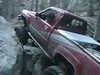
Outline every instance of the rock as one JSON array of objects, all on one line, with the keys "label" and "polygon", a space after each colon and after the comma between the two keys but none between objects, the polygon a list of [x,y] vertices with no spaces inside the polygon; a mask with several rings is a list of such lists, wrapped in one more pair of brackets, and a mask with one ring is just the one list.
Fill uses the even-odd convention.
[{"label": "rock", "polygon": [[0,16],[0,24],[7,24],[7,22],[4,17]]},{"label": "rock", "polygon": [[16,65],[17,57],[23,50],[22,46],[20,45],[15,35],[15,33],[13,29],[11,28],[10,23],[9,23],[2,17],[0,17],[0,75],[19,75],[19,71],[17,70],[20,70],[22,68],[19,69],[18,66],[21,66],[19,65],[18,64],[16,68]]},{"label": "rock", "polygon": [[34,66],[35,64],[41,56],[41,49],[37,47],[28,46],[24,46],[23,57],[23,63],[22,68],[23,66],[22,71],[22,75],[32,75]]}]

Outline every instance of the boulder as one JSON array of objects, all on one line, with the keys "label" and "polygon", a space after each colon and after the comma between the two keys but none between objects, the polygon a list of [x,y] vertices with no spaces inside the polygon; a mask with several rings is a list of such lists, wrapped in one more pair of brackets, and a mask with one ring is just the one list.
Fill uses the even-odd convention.
[{"label": "boulder", "polygon": [[[21,61],[22,54],[23,48],[18,41],[14,31],[13,28],[12,29],[10,23],[6,21],[3,17],[0,17],[0,75],[19,75],[21,70],[21,63],[22,59]],[[18,59],[19,54],[21,57],[19,58]],[[17,62],[18,61],[20,62]]]}]

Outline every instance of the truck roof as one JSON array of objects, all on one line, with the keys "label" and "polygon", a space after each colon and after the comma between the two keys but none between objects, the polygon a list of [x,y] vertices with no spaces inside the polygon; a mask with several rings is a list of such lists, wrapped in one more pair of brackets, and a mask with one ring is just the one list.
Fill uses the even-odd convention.
[{"label": "truck roof", "polygon": [[85,20],[81,17],[70,12],[56,7],[49,7],[46,9],[51,9],[61,13],[61,14],[65,15],[69,15],[81,20],[87,23],[86,20]]}]

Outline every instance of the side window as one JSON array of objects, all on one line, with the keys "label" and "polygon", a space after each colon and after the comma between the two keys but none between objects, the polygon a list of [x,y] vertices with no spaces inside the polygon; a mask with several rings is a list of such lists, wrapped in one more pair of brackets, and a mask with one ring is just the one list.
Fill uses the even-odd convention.
[{"label": "side window", "polygon": [[73,19],[71,23],[71,27],[77,27],[75,28],[80,27],[83,25],[83,22],[76,19]]},{"label": "side window", "polygon": [[67,16],[64,16],[61,20],[58,25],[58,29],[60,29],[73,32],[82,34],[86,34],[87,24],[88,23],[83,20],[76,17],[73,17],[71,14],[70,16],[66,15]]},{"label": "side window", "polygon": [[76,22],[76,20],[74,18],[71,23],[72,26],[74,26]]},{"label": "side window", "polygon": [[41,15],[40,18],[41,18],[45,21],[50,24],[52,24],[52,23],[56,17],[57,16],[57,12],[53,10],[49,10],[51,9],[45,11],[39,14]]}]

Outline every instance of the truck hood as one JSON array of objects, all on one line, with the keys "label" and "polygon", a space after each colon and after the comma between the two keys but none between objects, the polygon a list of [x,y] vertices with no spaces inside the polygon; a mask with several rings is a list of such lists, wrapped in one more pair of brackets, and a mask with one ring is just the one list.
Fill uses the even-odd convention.
[{"label": "truck hood", "polygon": [[33,11],[25,10],[23,8],[22,13],[27,13],[25,14],[30,13],[35,14],[37,13]]},{"label": "truck hood", "polygon": [[78,42],[90,43],[91,44],[100,45],[100,43],[99,43],[92,38],[88,36],[83,35],[71,32],[59,29],[58,28],[58,32],[65,37],[71,40]]}]

